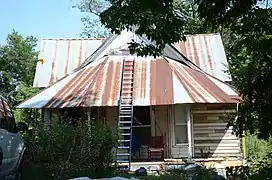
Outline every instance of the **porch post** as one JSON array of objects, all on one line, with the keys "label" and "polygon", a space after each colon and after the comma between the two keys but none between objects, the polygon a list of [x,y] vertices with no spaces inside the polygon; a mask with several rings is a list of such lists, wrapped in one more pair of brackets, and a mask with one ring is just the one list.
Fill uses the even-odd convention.
[{"label": "porch post", "polygon": [[188,159],[191,159],[192,157],[192,133],[191,126],[192,128],[191,119],[191,108],[190,106],[186,106],[187,122],[187,131],[188,135],[187,133],[188,141]]},{"label": "porch post", "polygon": [[45,130],[49,131],[51,126],[51,109],[41,109],[43,110],[43,114],[44,128]]}]

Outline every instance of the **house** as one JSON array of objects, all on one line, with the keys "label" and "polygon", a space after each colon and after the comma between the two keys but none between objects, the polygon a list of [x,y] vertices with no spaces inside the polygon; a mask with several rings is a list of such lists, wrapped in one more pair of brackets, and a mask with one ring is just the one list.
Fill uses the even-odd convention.
[{"label": "house", "polygon": [[[184,48],[177,49],[173,46],[183,47],[179,44],[166,46],[161,56],[155,58],[151,56],[139,57],[129,53],[127,43],[133,39],[139,42],[150,43],[146,38],[138,36],[129,31],[124,31],[119,35],[113,35],[105,40],[98,42],[99,46],[95,51],[93,47],[90,56],[85,55],[85,61],[81,61],[82,52],[87,53],[87,48],[79,48],[75,54],[68,43],[68,49],[63,48],[57,49],[49,45],[41,53],[40,58],[44,58],[43,62],[38,62],[34,85],[40,87],[48,87],[39,93],[20,104],[17,108],[34,108],[43,109],[46,126],[50,127],[50,113],[56,109],[66,110],[64,109],[74,110],[73,114],[90,119],[91,117],[98,118],[104,118],[110,123],[112,128],[116,128],[121,117],[119,100],[123,101],[123,95],[125,80],[125,76],[132,74],[128,86],[132,91],[132,98],[127,101],[132,101],[133,112],[132,137],[137,137],[141,146],[133,158],[137,161],[149,161],[150,137],[161,137],[163,142],[164,156],[161,162],[176,161],[189,158],[198,161],[214,161],[222,163],[241,164],[242,160],[239,138],[232,133],[232,127],[226,128],[228,118],[236,111],[240,98],[234,88],[223,81],[230,81],[230,77],[222,72],[217,71],[216,67],[227,67],[216,64],[217,58],[221,57],[220,63],[224,63],[225,58],[221,40],[213,42],[221,44],[215,47],[211,39],[209,45],[206,41],[206,47],[213,46],[206,52],[200,47],[197,51],[193,51],[188,48],[184,54]],[[212,65],[204,71],[200,67],[205,65],[203,57],[207,57]],[[50,48],[55,49],[53,54],[41,54]],[[60,61],[67,63],[56,62],[58,54],[66,55]],[[202,53],[202,57],[192,53]],[[189,61],[192,56],[195,62]],[[200,38],[196,34],[193,38]],[[130,72],[125,73],[128,68]],[[48,71],[48,73],[39,74]],[[218,78],[213,75],[218,75]]]}]

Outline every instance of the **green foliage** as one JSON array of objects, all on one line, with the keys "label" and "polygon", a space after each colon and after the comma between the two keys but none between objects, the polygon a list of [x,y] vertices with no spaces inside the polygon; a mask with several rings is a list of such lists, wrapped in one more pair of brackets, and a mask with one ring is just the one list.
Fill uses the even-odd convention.
[{"label": "green foliage", "polygon": [[[185,34],[200,33],[204,32],[203,25],[205,21],[203,18],[199,18],[196,5],[190,1],[186,0],[163,1],[135,1],[131,0],[127,1],[117,0],[81,0],[76,6],[81,12],[89,12],[93,15],[82,18],[84,25],[84,29],[82,35],[86,37],[107,37],[109,34],[108,28],[113,33],[119,34],[123,29],[132,29],[136,30],[136,34],[142,35],[145,34],[148,39],[156,43],[150,45],[146,45],[141,42],[131,42],[129,48],[132,54],[136,53],[139,55],[152,55],[159,56],[161,53],[166,43],[170,44],[181,40],[185,40]],[[100,21],[96,18],[100,16]]]},{"label": "green foliage", "polygon": [[109,36],[110,35],[110,31],[100,22],[99,18],[99,14],[104,10],[110,6],[109,2],[106,0],[78,0],[74,3],[77,4],[73,7],[79,9],[81,12],[86,13],[86,12],[90,14],[84,16],[81,20],[83,22],[84,28],[82,33],[81,34],[82,37],[95,38],[105,38]]},{"label": "green foliage", "polygon": [[[69,125],[71,124],[56,123],[50,131],[43,130],[42,124],[37,125],[26,134],[25,138],[28,149],[25,168],[26,174],[32,177],[40,178],[40,174],[35,174],[35,172],[43,173],[44,179],[66,179],[79,176],[88,176],[94,178],[104,176],[107,172],[111,171],[111,163],[113,162],[111,150],[116,146],[117,137],[110,129],[108,125],[97,123],[93,124],[89,127],[82,121],[75,126]],[[44,172],[39,172],[42,168]],[[33,171],[29,173],[28,169]],[[27,176],[26,179],[30,177]]]},{"label": "green foliage", "polygon": [[262,140],[258,139],[255,135],[249,135],[247,136],[246,137],[246,147],[247,155],[248,159],[251,164],[255,164],[260,160],[265,158],[269,156],[270,153],[272,153],[272,143],[271,139],[267,141],[266,140]]},{"label": "green foliage", "polygon": [[140,55],[147,55],[151,54],[155,56],[160,55],[166,44],[170,44],[184,39],[184,28],[186,25],[186,18],[179,14],[175,9],[173,5],[173,0],[158,1],[154,0],[148,0],[150,1],[142,0],[135,1],[133,0],[109,0],[111,6],[100,14],[100,19],[102,23],[114,33],[119,34],[122,30],[126,29],[135,30],[135,33],[139,35],[146,35],[147,38],[152,41],[156,41],[156,45],[146,45],[140,42],[132,42],[129,47],[131,52]]},{"label": "green foliage", "polygon": [[[15,118],[15,120],[21,122],[19,121],[24,122],[30,125],[31,128],[32,126],[33,121],[37,121],[40,120],[40,116],[41,116],[40,110],[32,109],[16,109],[13,111]],[[30,87],[27,86],[23,83],[22,83],[18,90],[18,91],[15,97],[14,102],[16,104],[18,104],[22,102],[33,95],[37,93],[39,90],[38,88]]]},{"label": "green foliage", "polygon": [[[238,119],[232,123],[240,136],[243,130],[247,130],[252,134],[257,133],[259,138],[268,139],[271,135],[271,113],[269,112],[272,106],[272,87],[270,81],[272,71],[271,67],[272,57],[272,40],[269,35],[272,33],[271,29],[272,25],[272,10],[256,9],[247,14],[246,18],[240,18],[239,22],[230,26],[228,34],[224,38],[226,47],[227,47],[227,52],[231,74],[233,79],[233,84],[240,93],[243,99],[239,109]],[[225,39],[229,39],[227,42]]]},{"label": "green foliage", "polygon": [[84,27],[83,32],[81,34],[82,37],[91,38],[106,38],[110,36],[110,32],[104,27],[103,26],[100,21],[97,17],[91,17],[87,16],[82,18],[81,19],[82,23],[83,21]]},{"label": "green foliage", "polygon": [[18,87],[24,82],[25,86],[31,86],[34,78],[35,68],[37,59],[37,52],[35,52],[36,42],[37,44],[37,39],[32,36],[23,37],[18,32],[13,31],[12,33],[8,35],[7,40],[7,45],[0,46],[0,72],[2,75],[3,83],[0,89],[0,93],[9,100],[12,105],[14,105],[14,97],[17,92]]}]

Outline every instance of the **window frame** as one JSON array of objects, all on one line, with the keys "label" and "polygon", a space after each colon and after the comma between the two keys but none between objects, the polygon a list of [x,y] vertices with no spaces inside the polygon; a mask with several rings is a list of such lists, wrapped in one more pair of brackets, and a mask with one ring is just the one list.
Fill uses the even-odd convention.
[{"label": "window frame", "polygon": [[[176,104],[173,109],[174,111],[174,116],[173,131],[173,142],[174,146],[188,146],[189,141],[188,138],[188,131],[187,126],[188,120],[187,109],[187,105]],[[186,139],[187,139],[185,143],[177,143],[176,136],[177,135],[176,128],[178,126],[185,126],[186,130]],[[185,113],[186,121],[181,123],[182,122],[177,122],[176,114],[176,110],[179,106],[180,107],[184,108],[186,115]]]}]

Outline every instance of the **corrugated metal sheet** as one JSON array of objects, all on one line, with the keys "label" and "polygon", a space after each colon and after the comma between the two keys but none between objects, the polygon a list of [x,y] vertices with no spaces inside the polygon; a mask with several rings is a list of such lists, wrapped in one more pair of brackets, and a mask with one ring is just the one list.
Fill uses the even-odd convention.
[{"label": "corrugated metal sheet", "polygon": [[117,106],[119,100],[123,59],[135,59],[134,84],[134,106],[157,105],[187,103],[237,103],[238,94],[226,84],[202,72],[195,70],[176,61],[171,59],[166,59],[160,58],[156,59],[152,58],[145,58],[130,56],[106,56],[90,64],[83,69],[72,74],[18,106],[18,108],[39,108],[43,107],[48,108],[79,107],[104,106]]},{"label": "corrugated metal sheet", "polygon": [[194,35],[186,36],[186,40],[187,41],[174,44],[177,50],[178,50],[190,60],[204,71],[223,81],[231,81],[231,77],[230,76],[226,71],[228,71],[228,65],[224,48],[220,34],[198,34]]},{"label": "corrugated metal sheet", "polygon": [[[96,52],[95,56],[91,56],[102,43],[103,39],[85,39],[81,38],[77,39],[45,39],[41,40],[39,60],[43,59],[44,63],[38,61],[33,85],[36,87],[47,87],[71,72],[78,67],[84,62],[90,62],[107,54],[113,49],[124,48],[131,39],[142,39],[131,32],[123,32],[118,36],[113,36],[109,38],[109,43],[104,44],[103,48]],[[221,38],[219,34],[200,34],[188,36],[186,42],[176,43],[174,47],[200,68],[206,72],[224,81],[230,81],[231,79],[227,72],[228,68],[228,65]],[[173,56],[177,53],[170,51],[172,47],[168,47],[168,51],[164,52],[170,57],[174,56],[174,59],[183,59],[179,55]],[[93,57],[89,60],[85,61],[88,57]]]},{"label": "corrugated metal sheet", "polygon": [[41,42],[39,55],[38,59],[41,60],[41,59],[45,62],[38,61],[36,68],[36,71],[33,86],[36,87],[46,87],[53,84],[55,82],[71,72],[82,64],[102,43],[103,39],[86,39],[80,38],[82,39],[42,39]]}]

